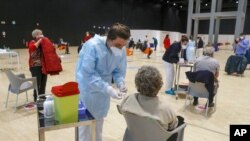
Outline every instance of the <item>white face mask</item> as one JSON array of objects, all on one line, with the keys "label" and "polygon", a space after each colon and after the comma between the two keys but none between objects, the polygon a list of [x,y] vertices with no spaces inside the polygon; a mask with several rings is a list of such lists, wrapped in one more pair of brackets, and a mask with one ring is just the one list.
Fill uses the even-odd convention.
[{"label": "white face mask", "polygon": [[244,36],[241,36],[240,39],[243,40],[244,38]]},{"label": "white face mask", "polygon": [[181,45],[182,47],[182,49],[186,49],[187,46],[185,45]]},{"label": "white face mask", "polygon": [[112,53],[114,53],[115,56],[122,56],[122,49],[120,49],[116,47],[111,46],[113,47],[111,47]]}]

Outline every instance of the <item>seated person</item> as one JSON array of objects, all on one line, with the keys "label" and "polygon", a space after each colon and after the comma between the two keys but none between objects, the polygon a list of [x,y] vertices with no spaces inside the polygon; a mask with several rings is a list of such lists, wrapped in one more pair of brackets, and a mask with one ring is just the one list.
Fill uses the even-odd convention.
[{"label": "seated person", "polygon": [[135,48],[135,44],[133,40],[133,38],[131,38],[128,45],[128,48],[133,48],[134,49]]},{"label": "seated person", "polygon": [[[194,64],[194,71],[198,71],[205,70],[212,72],[214,76],[214,95],[210,96],[209,99],[209,103],[208,107],[213,107],[214,105],[213,101],[214,97],[214,96],[217,92],[218,86],[219,86],[218,84],[219,70],[220,66],[218,60],[217,60],[213,58],[214,52],[214,48],[212,47],[205,47],[203,51],[203,56],[202,56],[198,58],[197,59]],[[198,103],[198,98],[196,97],[194,97],[194,101],[193,104],[195,107]]]},{"label": "seated person", "polygon": [[59,40],[58,47],[64,46],[65,48],[65,54],[69,54],[69,44],[68,43],[63,41],[63,38],[60,38]]},{"label": "seated person", "polygon": [[149,66],[142,66],[138,71],[135,77],[135,82],[138,93],[130,95],[123,100],[121,104],[121,109],[123,112],[127,112],[135,114],[139,116],[146,117],[148,117],[156,120],[167,130],[172,130],[183,123],[184,119],[181,117],[177,117],[175,113],[172,109],[168,104],[167,100],[162,97],[157,96],[159,91],[161,88],[163,84],[162,77],[160,73],[155,67]]},{"label": "seated person", "polygon": [[153,51],[148,44],[148,42],[147,41],[143,41],[145,42],[141,45],[143,46],[140,46],[140,50],[145,54],[147,54],[147,58],[150,59],[150,55],[154,52]]},{"label": "seated person", "polygon": [[135,46],[137,50],[138,49],[141,49],[143,45],[142,44],[141,40],[139,39]]}]

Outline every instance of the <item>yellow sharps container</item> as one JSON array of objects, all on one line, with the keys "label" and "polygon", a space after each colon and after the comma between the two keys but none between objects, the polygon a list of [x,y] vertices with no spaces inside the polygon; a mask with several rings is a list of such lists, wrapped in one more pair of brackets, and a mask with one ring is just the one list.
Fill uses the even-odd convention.
[{"label": "yellow sharps container", "polygon": [[59,122],[60,124],[67,123],[77,122],[78,120],[78,105],[79,93],[78,84],[75,82],[68,82],[63,85],[57,86],[52,87],[52,90],[51,90],[54,96],[54,100],[55,116],[55,120]]}]

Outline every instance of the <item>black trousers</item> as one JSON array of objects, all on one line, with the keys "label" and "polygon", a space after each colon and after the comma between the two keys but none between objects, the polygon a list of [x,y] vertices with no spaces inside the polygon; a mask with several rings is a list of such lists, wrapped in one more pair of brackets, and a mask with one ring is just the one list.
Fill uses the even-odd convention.
[{"label": "black trousers", "polygon": [[[209,99],[208,97],[209,101],[209,104],[213,103],[215,94],[217,94],[217,90],[219,86],[218,80],[214,82],[214,92],[213,93],[209,93]],[[198,97],[194,97],[194,101],[198,101]]]},{"label": "black trousers", "polygon": [[[42,67],[40,66],[35,66],[37,67],[32,67],[31,66],[30,71],[32,75],[32,77],[36,77],[37,79],[38,95],[45,94],[46,85],[47,79],[47,74],[43,74],[42,71]],[[33,98],[34,96],[34,98],[35,103],[37,99],[37,95],[35,90],[34,89]],[[45,97],[41,97],[44,98],[45,100]]]},{"label": "black trousers", "polygon": [[[214,99],[214,94],[209,94],[209,99],[208,97],[209,101],[209,104],[213,103]],[[194,97],[194,101],[198,101],[198,97]]]},{"label": "black trousers", "polygon": [[69,45],[67,43],[65,50],[65,54],[69,54]]}]

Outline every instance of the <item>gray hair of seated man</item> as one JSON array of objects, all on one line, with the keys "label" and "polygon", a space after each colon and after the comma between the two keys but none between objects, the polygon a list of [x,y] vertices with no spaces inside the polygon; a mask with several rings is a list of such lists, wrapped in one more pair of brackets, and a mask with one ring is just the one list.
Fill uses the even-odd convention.
[{"label": "gray hair of seated man", "polygon": [[42,30],[38,29],[36,29],[32,31],[32,37],[34,38],[39,35],[43,35]]},{"label": "gray hair of seated man", "polygon": [[157,68],[150,66],[142,66],[138,71],[135,77],[135,81],[136,87],[138,91],[141,95],[144,95],[150,97],[155,97],[157,95],[163,84],[162,77],[160,73]]},{"label": "gray hair of seated man", "polygon": [[203,51],[203,55],[206,56],[208,56],[213,57],[214,53],[214,48],[212,47],[205,47]]}]

